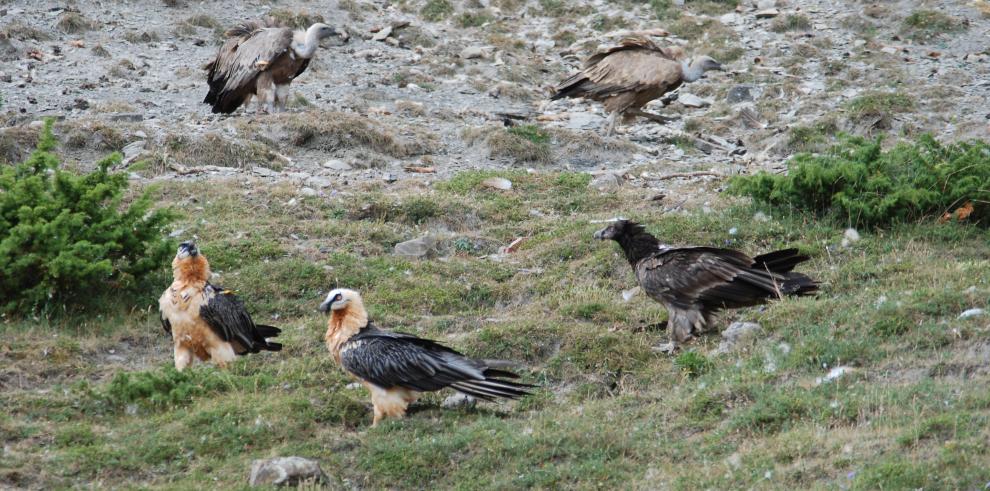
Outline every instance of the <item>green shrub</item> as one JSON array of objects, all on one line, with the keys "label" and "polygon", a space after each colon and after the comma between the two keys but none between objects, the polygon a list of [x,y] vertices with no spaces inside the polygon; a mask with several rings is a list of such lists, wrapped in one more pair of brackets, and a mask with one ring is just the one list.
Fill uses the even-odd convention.
[{"label": "green shrub", "polygon": [[870,141],[857,137],[843,137],[837,145],[822,155],[799,154],[788,161],[788,175],[775,175],[764,172],[751,176],[736,177],[730,182],[729,191],[739,195],[747,195],[759,202],[811,212],[820,216],[831,216],[851,225],[886,226],[894,223],[938,217],[959,207],[969,200],[977,207],[967,220],[986,225],[989,220],[986,203],[990,198],[990,144],[976,140],[944,145],[926,134],[913,143],[901,143],[888,151],[882,151],[880,139]]},{"label": "green shrub", "polygon": [[452,4],[449,0],[428,0],[421,10],[420,15],[426,20],[436,22],[442,20],[455,11]]},{"label": "green shrub", "polygon": [[102,398],[112,407],[119,409],[131,404],[136,404],[150,408],[161,408],[186,405],[190,403],[194,397],[215,394],[220,394],[238,389],[255,390],[263,389],[275,385],[274,379],[267,375],[249,375],[220,371],[208,368],[187,370],[180,372],[171,367],[167,367],[161,370],[134,372],[122,372],[115,375],[102,393]]},{"label": "green shrub", "polygon": [[120,154],[114,154],[98,163],[97,170],[83,176],[59,169],[59,160],[51,151],[56,145],[51,129],[53,120],[47,120],[36,149],[24,163],[0,169],[0,307],[0,311],[44,308],[92,297],[100,293],[135,286],[149,273],[160,270],[172,251],[172,244],[163,238],[162,229],[172,219],[168,210],[151,210],[152,202],[145,195],[126,205],[123,201],[128,184],[126,175],[109,173],[108,168],[120,162]]},{"label": "green shrub", "polygon": [[695,351],[687,351],[680,354],[675,358],[674,363],[681,371],[692,377],[696,377],[707,372],[713,368],[714,363],[704,355]]}]

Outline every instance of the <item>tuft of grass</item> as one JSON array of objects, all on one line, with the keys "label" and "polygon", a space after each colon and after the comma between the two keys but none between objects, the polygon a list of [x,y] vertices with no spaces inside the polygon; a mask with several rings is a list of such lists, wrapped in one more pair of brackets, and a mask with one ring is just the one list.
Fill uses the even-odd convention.
[{"label": "tuft of grass", "polygon": [[198,14],[188,17],[184,22],[185,24],[210,29],[218,29],[222,28],[221,23],[213,17],[207,14]]},{"label": "tuft of grass", "polygon": [[309,11],[303,10],[296,11],[287,9],[275,9],[269,12],[269,16],[273,18],[278,24],[295,29],[306,29],[315,23],[325,22],[323,15],[310,13]]},{"label": "tuft of grass", "polygon": [[457,18],[457,23],[460,27],[465,28],[479,27],[493,21],[491,14],[485,11],[479,12],[467,12],[460,14]]},{"label": "tuft of grass", "polygon": [[536,125],[528,124],[526,125],[513,126],[507,129],[507,132],[513,135],[527,140],[535,144],[547,144],[550,140],[550,135],[539,127]]},{"label": "tuft of grass", "polygon": [[777,18],[771,23],[770,29],[774,32],[807,31],[812,27],[811,22],[806,16],[799,14],[788,14]]},{"label": "tuft of grass", "polygon": [[491,127],[478,130],[465,130],[464,135],[469,144],[482,140],[487,147],[491,157],[509,158],[520,163],[550,163],[552,159],[549,135],[537,126],[533,125],[523,125],[506,129]]},{"label": "tuft of grass", "polygon": [[44,41],[52,38],[50,33],[27,25],[16,20],[9,23],[0,30],[0,34],[4,38],[9,38],[21,40],[27,40]]},{"label": "tuft of grass", "polygon": [[904,19],[902,29],[905,34],[912,39],[918,41],[930,40],[944,34],[949,34],[967,29],[967,24],[956,19],[944,13],[934,10],[915,10]]},{"label": "tuft of grass", "polygon": [[419,13],[422,18],[428,21],[434,22],[438,22],[444,19],[454,12],[453,4],[448,0],[428,0],[421,9]]},{"label": "tuft of grass", "polygon": [[827,149],[830,144],[834,141],[834,137],[838,131],[838,123],[833,119],[824,119],[807,126],[794,126],[790,128],[789,133],[787,147],[789,153],[808,152],[821,152]]},{"label": "tuft of grass", "polygon": [[891,119],[894,115],[909,112],[915,108],[915,101],[913,97],[903,92],[870,92],[851,100],[846,106],[854,120],[862,123],[870,122],[872,128],[885,129],[890,127]]},{"label": "tuft of grass", "polygon": [[318,111],[278,116],[276,121],[288,133],[291,144],[300,147],[318,150],[329,153],[335,153],[347,148],[364,147],[379,153],[395,157],[405,157],[424,154],[432,150],[433,144],[426,136],[416,140],[400,140],[387,127],[368,118],[350,113],[328,113]]},{"label": "tuft of grass", "polygon": [[64,33],[73,34],[79,33],[91,30],[95,28],[96,24],[92,21],[88,19],[78,12],[70,11],[64,11],[59,17],[56,23],[56,28]]},{"label": "tuft of grass", "polygon": [[684,373],[691,377],[697,377],[713,369],[714,363],[704,355],[694,350],[680,353],[674,360],[674,365]]}]

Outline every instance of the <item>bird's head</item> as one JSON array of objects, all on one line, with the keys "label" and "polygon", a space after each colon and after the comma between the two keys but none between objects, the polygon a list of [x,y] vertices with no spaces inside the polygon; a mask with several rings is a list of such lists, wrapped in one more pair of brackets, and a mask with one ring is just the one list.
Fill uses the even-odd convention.
[{"label": "bird's head", "polygon": [[315,33],[317,39],[322,40],[329,38],[337,38],[341,43],[345,42],[349,39],[349,35],[345,29],[341,28],[336,28],[323,23],[314,23],[309,29],[309,31]]},{"label": "bird's head", "polygon": [[604,228],[594,233],[594,238],[600,240],[617,240],[626,235],[635,232],[636,228],[641,229],[643,228],[634,222],[621,218],[617,218]]},{"label": "bird's head", "polygon": [[341,288],[330,291],[323,302],[319,306],[320,311],[327,313],[342,310],[352,305],[361,303],[361,298],[358,292],[349,289]]},{"label": "bird's head", "polygon": [[194,241],[187,241],[180,244],[177,251],[176,258],[178,260],[184,259],[190,257],[194,257],[199,255],[199,251],[196,246]]},{"label": "bird's head", "polygon": [[720,71],[724,70],[722,64],[717,61],[709,56],[699,56],[692,62],[700,68],[702,73],[707,71],[716,70]]},{"label": "bird's head", "polygon": [[173,271],[175,278],[184,281],[204,281],[208,280],[211,274],[208,261],[205,256],[202,255],[193,241],[187,241],[180,244],[172,264]]}]

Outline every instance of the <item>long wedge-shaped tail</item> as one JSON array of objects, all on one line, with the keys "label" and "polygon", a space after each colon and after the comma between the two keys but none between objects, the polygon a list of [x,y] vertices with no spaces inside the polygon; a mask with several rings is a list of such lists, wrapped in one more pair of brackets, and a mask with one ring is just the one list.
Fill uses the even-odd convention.
[{"label": "long wedge-shaped tail", "polygon": [[504,370],[489,368],[484,371],[485,380],[472,380],[456,382],[450,386],[461,392],[483,400],[490,401],[500,398],[517,399],[531,393],[527,390],[537,386],[505,380],[503,378],[518,378],[517,374]]}]

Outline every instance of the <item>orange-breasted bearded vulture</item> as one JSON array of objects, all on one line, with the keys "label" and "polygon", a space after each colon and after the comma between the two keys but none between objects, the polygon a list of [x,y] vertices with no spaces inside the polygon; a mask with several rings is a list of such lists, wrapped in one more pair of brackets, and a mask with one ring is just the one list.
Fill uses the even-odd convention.
[{"label": "orange-breasted bearded vulture", "polygon": [[810,258],[795,249],[784,249],[751,258],[736,250],[707,247],[672,247],[663,244],[639,224],[626,220],[618,220],[593,234],[596,239],[617,241],[635,273],[640,286],[647,295],[667,307],[670,343],[656,348],[660,351],[672,352],[679,346],[711,327],[712,317],[720,310],[758,305],[785,295],[808,295],[817,291],[817,283],[806,275],[792,271],[795,266]]},{"label": "orange-breasted bearded vulture", "polygon": [[280,329],[271,326],[255,324],[242,303],[233,292],[209,283],[210,271],[209,263],[192,242],[183,242],[179,247],[172,264],[174,281],[164,292],[159,301],[161,322],[164,329],[173,339],[175,368],[181,371],[192,363],[194,356],[202,361],[212,360],[215,364],[221,367],[234,360],[236,355],[281,350],[282,344],[267,341],[267,338],[279,336]]},{"label": "orange-breasted bearded vulture", "polygon": [[370,392],[374,410],[373,427],[386,417],[403,418],[409,404],[416,400],[420,392],[435,391],[448,387],[470,396],[489,401],[499,398],[516,399],[528,393],[526,389],[534,386],[505,380],[519,378],[515,373],[490,367],[489,362],[469,358],[434,341],[410,335],[379,329],[370,322],[360,295],[353,290],[335,289],[328,294],[319,309],[330,314],[325,338],[326,344],[335,361],[364,384]]},{"label": "orange-breasted bearded vulture", "polygon": [[209,90],[203,102],[212,105],[212,112],[229,114],[250,101],[252,97],[258,96],[258,110],[285,110],[291,82],[306,70],[322,39],[337,35],[344,41],[348,36],[346,31],[335,29],[323,23],[315,23],[305,31],[276,26],[272,19],[266,22],[250,21],[226,31],[227,39],[212,60],[205,65]]},{"label": "orange-breasted bearded vulture", "polygon": [[643,111],[643,106],[688,82],[693,82],[702,78],[707,70],[722,70],[721,64],[709,56],[700,56],[692,60],[684,59],[684,51],[678,47],[661,47],[646,37],[636,36],[623,39],[618,45],[596,53],[587,59],[582,70],[570,76],[557,86],[551,100],[563,98],[585,98],[602,102],[609,115],[606,131],[607,136],[613,133],[619,114],[624,118],[638,116],[661,122],[668,122],[668,118]]}]

